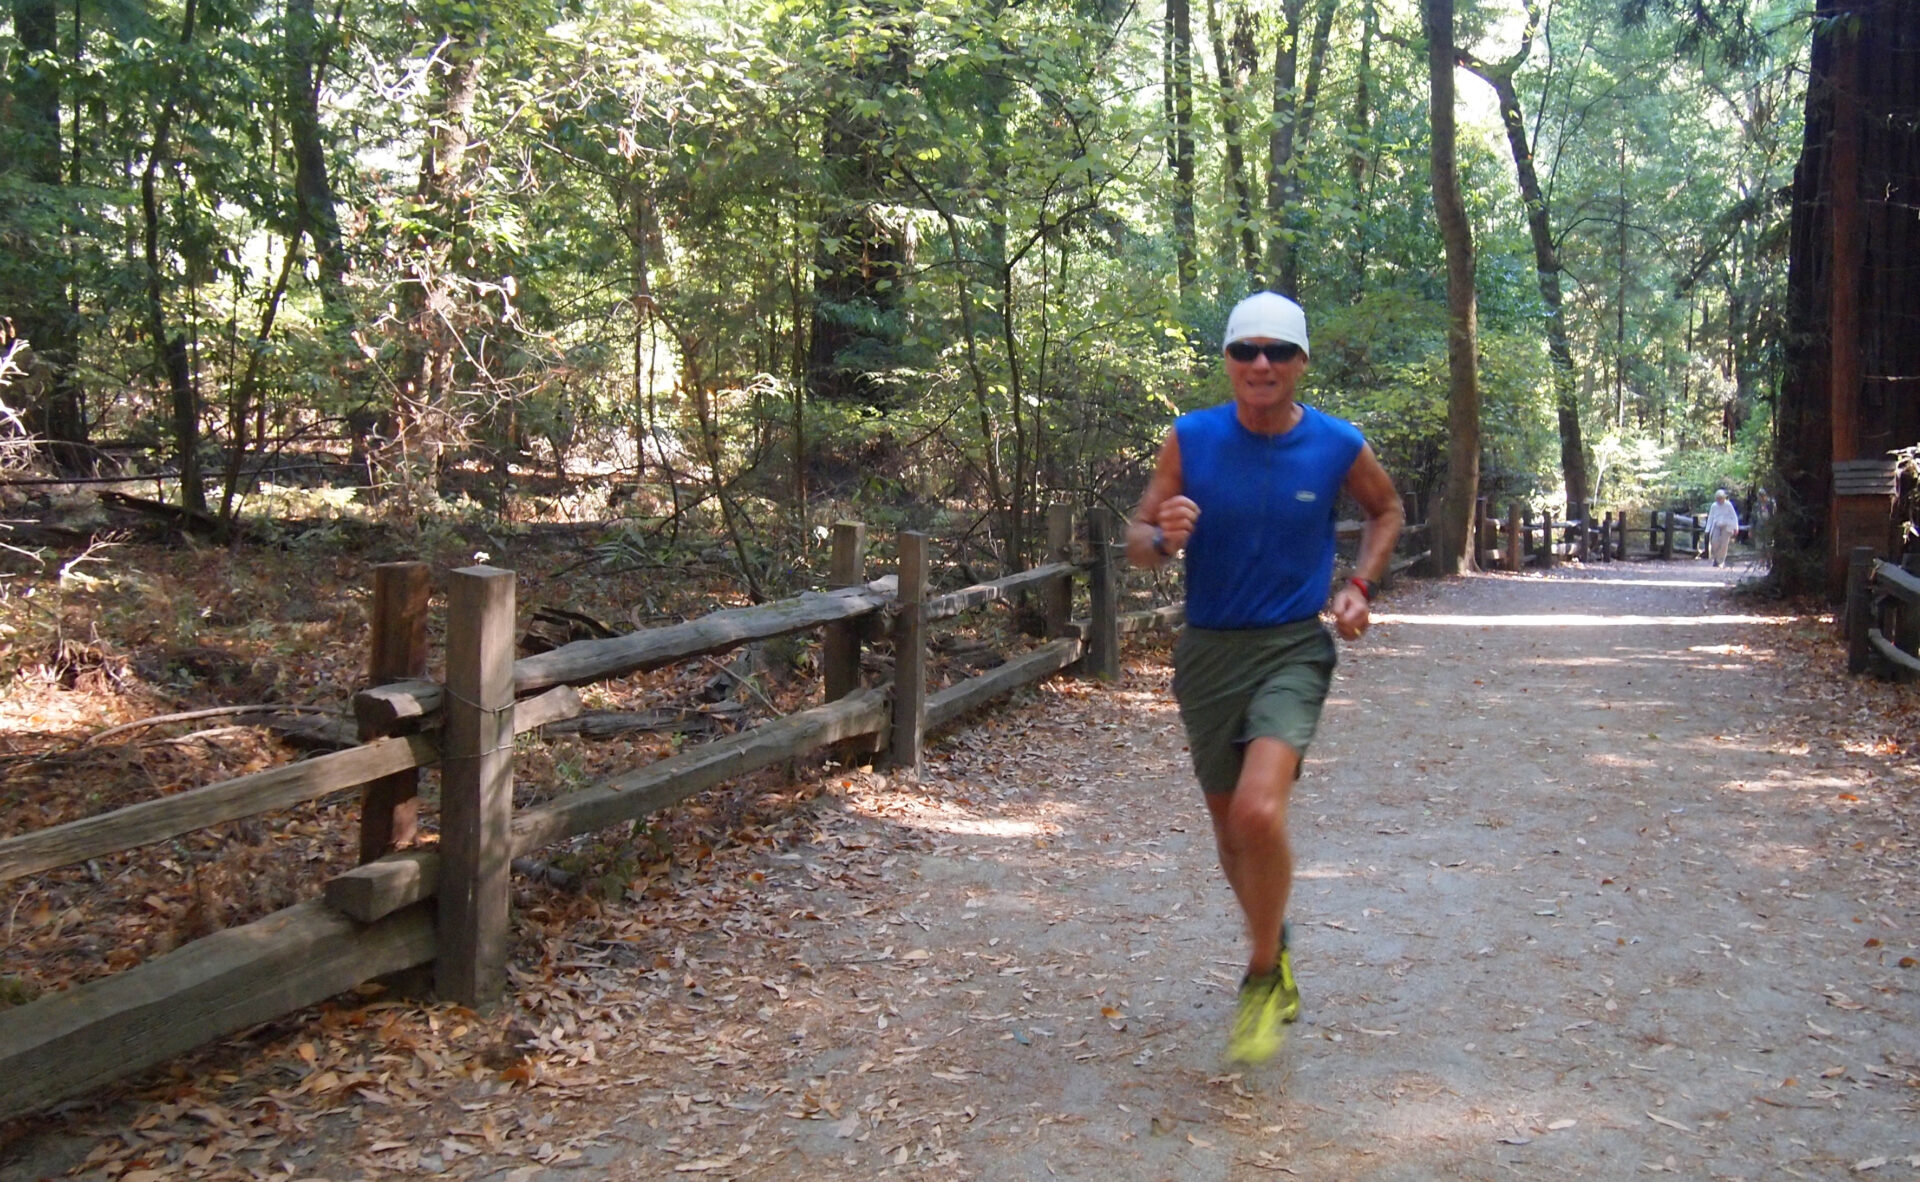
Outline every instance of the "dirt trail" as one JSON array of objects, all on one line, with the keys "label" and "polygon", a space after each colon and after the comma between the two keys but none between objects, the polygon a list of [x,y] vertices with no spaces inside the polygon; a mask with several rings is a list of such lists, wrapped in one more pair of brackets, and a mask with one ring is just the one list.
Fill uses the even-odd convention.
[{"label": "dirt trail", "polygon": [[1784,631],[1815,624],[1761,615],[1726,593],[1734,572],[1675,562],[1421,584],[1390,598],[1367,640],[1348,647],[1293,815],[1299,876],[1291,918],[1305,1012],[1281,1058],[1259,1072],[1228,1071],[1220,1059],[1241,946],[1158,661],[1135,660],[1119,687],[1050,684],[1036,705],[992,717],[939,743],[919,788],[849,772],[772,844],[715,851],[716,884],[651,913],[634,907],[522,958],[518,998],[533,1087],[474,1069],[460,1087],[396,1105],[353,1093],[267,1148],[164,1176],[346,1178],[435,1175],[531,1182],[597,1178],[1623,1178],[1668,1171],[1690,1178],[1910,1178],[1920,1174],[1920,967],[1920,873],[1912,821],[1920,771],[1899,756],[1830,741],[1841,706],[1776,660]]}]

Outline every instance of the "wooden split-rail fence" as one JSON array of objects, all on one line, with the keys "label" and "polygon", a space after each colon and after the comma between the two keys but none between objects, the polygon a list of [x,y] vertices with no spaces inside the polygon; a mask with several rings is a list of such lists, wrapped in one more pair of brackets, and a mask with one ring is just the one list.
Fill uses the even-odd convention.
[{"label": "wooden split-rail fence", "polygon": [[[198,940],[127,970],[0,1011],[0,1120],[30,1112],[121,1079],[214,1039],[300,1010],[380,977],[431,964],[435,993],[444,1000],[486,1007],[504,991],[510,937],[509,878],[514,861],[553,843],[640,819],[721,783],[827,748],[872,757],[900,774],[919,775],[926,735],[985,703],[1065,670],[1104,680],[1118,677],[1121,635],[1182,624],[1183,603],[1121,613],[1118,520],[1104,508],[1087,513],[1081,557],[1072,507],[1058,504],[1048,512],[1048,564],[945,594],[930,595],[928,539],[920,533],[899,534],[896,574],[867,582],[865,526],[844,522],[834,530],[829,590],[514,659],[515,579],[512,572],[480,565],[452,571],[446,590],[445,683],[427,681],[429,575],[424,563],[392,563],[375,570],[368,688],[353,699],[361,742],[351,748],[0,840],[0,884],[359,788],[361,864],[326,883],[321,897]],[[515,737],[581,713],[576,687],[816,629],[820,634],[824,702],[523,809],[511,807]],[[1044,642],[984,673],[928,692],[928,624],[1029,594],[1039,599]],[[404,849],[416,833],[419,770],[440,767],[438,844]],[[861,678],[862,645],[883,640],[893,647],[892,680],[867,686]],[[1087,614],[1075,619],[1076,587],[1084,579]],[[1360,528],[1346,522],[1338,532],[1350,541]],[[1396,574],[1425,555],[1396,560]]]},{"label": "wooden split-rail fence", "polygon": [[1920,680],[1920,555],[1908,555],[1901,564],[1881,560],[1871,547],[1855,547],[1849,555],[1844,622],[1848,645],[1848,672],[1853,673],[1871,672],[1880,677],[1901,681]]},{"label": "wooden split-rail fence", "polygon": [[[445,684],[426,681],[428,573],[423,563],[395,563],[376,570],[370,668],[376,685],[354,698],[361,743],[348,749],[0,840],[0,883],[359,788],[361,865],[325,884],[322,897],[195,941],[133,968],[0,1012],[0,1120],[26,1113],[119,1079],[216,1038],[288,1014],[383,976],[431,963],[435,992],[443,999],[482,1007],[504,990],[509,939],[509,874],[513,859],[564,839],[640,819],[714,785],[837,744],[875,755],[900,774],[919,774],[926,733],[1011,690],[1069,668],[1100,679],[1118,676],[1121,632],[1178,621],[1164,610],[1120,618],[1111,513],[1088,514],[1086,560],[1074,560],[1071,507],[1055,506],[1049,516],[1050,563],[992,582],[931,596],[927,539],[920,533],[899,534],[896,575],[865,581],[865,527],[845,522],[834,531],[830,590],[608,639],[581,641],[515,660],[515,575],[484,565],[455,570],[448,579]],[[821,631],[825,702],[516,812],[511,805],[515,736],[581,713],[576,687],[778,637]],[[927,685],[928,623],[1031,592],[1044,604],[1046,642],[986,672],[930,694]],[[418,769],[438,764],[441,776],[438,845],[394,851],[415,832]],[[892,681],[862,685],[862,643],[883,639],[894,645]],[[1088,619],[1071,619],[1077,579],[1087,581]]]},{"label": "wooden split-rail fence", "polygon": [[1532,506],[1517,501],[1510,504],[1504,519],[1495,515],[1487,497],[1477,503],[1475,541],[1479,569],[1517,571],[1529,563],[1550,566],[1561,560],[1619,562],[1629,559],[1629,534],[1645,540],[1644,548],[1633,552],[1647,558],[1697,557],[1705,552],[1706,515],[1664,510],[1648,510],[1645,525],[1631,525],[1626,510],[1602,512],[1596,519],[1592,512],[1571,505],[1564,520],[1543,509],[1537,521]]}]

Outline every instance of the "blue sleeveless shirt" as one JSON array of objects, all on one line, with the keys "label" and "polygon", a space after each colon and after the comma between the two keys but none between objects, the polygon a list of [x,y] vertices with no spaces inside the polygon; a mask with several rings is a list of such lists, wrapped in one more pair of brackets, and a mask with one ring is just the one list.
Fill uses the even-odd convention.
[{"label": "blue sleeveless shirt", "polygon": [[1304,405],[1300,421],[1283,435],[1259,435],[1240,424],[1233,402],[1180,416],[1175,424],[1184,494],[1199,504],[1200,514],[1186,547],[1187,623],[1196,628],[1228,630],[1270,627],[1316,616],[1327,601],[1335,558],[1335,512],[1345,479],[1366,441],[1354,425]]}]

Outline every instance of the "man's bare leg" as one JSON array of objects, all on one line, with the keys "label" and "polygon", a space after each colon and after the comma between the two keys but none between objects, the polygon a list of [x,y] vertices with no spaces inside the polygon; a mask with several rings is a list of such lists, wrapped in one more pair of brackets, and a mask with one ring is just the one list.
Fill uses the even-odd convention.
[{"label": "man's bare leg", "polygon": [[1287,822],[1288,805],[1300,762],[1298,754],[1289,744],[1273,738],[1257,738],[1248,745],[1235,792],[1204,794],[1214,826],[1220,861],[1245,918],[1249,941],[1248,974],[1257,977],[1272,972],[1279,957],[1282,925],[1290,895],[1293,871]]}]

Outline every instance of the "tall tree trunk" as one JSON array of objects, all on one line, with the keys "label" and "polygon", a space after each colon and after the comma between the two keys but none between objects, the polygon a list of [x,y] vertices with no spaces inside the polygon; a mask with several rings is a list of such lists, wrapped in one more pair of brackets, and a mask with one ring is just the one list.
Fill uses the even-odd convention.
[{"label": "tall tree trunk", "polygon": [[790,216],[789,222],[793,227],[793,241],[787,252],[787,296],[789,302],[786,345],[788,382],[791,393],[790,444],[792,510],[799,534],[796,550],[803,553],[812,546],[807,517],[809,491],[808,464],[811,451],[808,436],[808,390],[806,381],[808,357],[808,281],[805,273],[809,256],[803,248],[805,237],[798,216]]},{"label": "tall tree trunk", "polygon": [[[155,121],[153,139],[140,181],[145,273],[144,293],[147,327],[158,370],[167,383],[176,462],[179,469],[182,508],[204,515],[207,507],[199,457],[200,394],[194,382],[186,336],[170,331],[166,319],[160,241],[159,174],[170,160],[171,127],[177,112],[177,97],[171,85]],[[191,43],[197,17],[197,0],[186,0],[179,43],[183,48]]]},{"label": "tall tree trunk", "polygon": [[1839,596],[1848,549],[1863,544],[1888,553],[1902,542],[1887,496],[1848,495],[1835,487],[1834,464],[1888,461],[1890,450],[1920,440],[1920,393],[1910,375],[1920,372],[1920,338],[1913,312],[1920,302],[1920,228],[1911,212],[1920,202],[1920,70],[1920,23],[1903,0],[1820,0],[1815,8],[1802,152],[1794,180],[1790,234],[1785,378],[1779,399],[1775,460],[1781,493],[1774,570],[1785,591]]},{"label": "tall tree trunk", "polygon": [[[645,484],[649,453],[657,454],[661,477],[672,496],[674,530],[678,529],[682,499],[677,470],[661,445],[654,369],[661,322],[651,285],[654,262],[665,254],[665,240],[653,194],[643,178],[631,175],[620,184],[615,199],[626,208],[625,230],[629,248],[630,298],[634,312],[631,353],[636,421],[636,483]],[[800,454],[795,455],[796,470],[801,464]],[[804,361],[803,357],[796,359],[796,369]],[[795,481],[804,480],[796,471]]]},{"label": "tall tree trunk", "polygon": [[1166,84],[1169,137],[1168,159],[1174,182],[1172,219],[1174,231],[1179,292],[1183,302],[1192,296],[1196,281],[1195,152],[1193,125],[1193,94],[1191,0],[1166,0]]},{"label": "tall tree trunk", "polygon": [[[73,374],[75,344],[61,235],[28,235],[24,226],[7,235],[13,257],[1,264],[0,317],[8,317],[33,351],[27,383],[38,394],[26,411],[28,429],[50,444],[48,456],[59,469],[74,470],[83,464],[88,433],[82,389]],[[12,24],[17,44],[6,104],[0,104],[5,153],[13,158],[0,169],[16,173],[21,183],[13,191],[33,194],[26,208],[44,207],[48,215],[63,207],[60,72],[35,58],[58,56],[56,0],[13,0]]]},{"label": "tall tree trunk", "polygon": [[[1006,195],[1012,185],[1005,111],[1012,107],[1013,85],[1008,70],[987,70],[979,81],[983,89],[982,142],[991,194],[985,201],[987,235],[981,269],[998,296],[985,329],[998,332],[1005,371],[1005,404],[1011,454],[1005,454],[999,432],[985,441],[994,491],[993,511],[999,522],[1000,556],[1004,572],[1021,568],[1028,541],[1028,514],[1033,492],[1030,481],[1034,468],[1031,430],[1027,418],[1023,351],[1017,323],[1018,291],[1009,243],[1009,209]],[[1001,61],[1016,60],[1020,48],[1003,41],[996,45]],[[987,5],[996,20],[1005,12],[1000,3]]]},{"label": "tall tree trunk", "polygon": [[1538,287],[1547,312],[1546,332],[1560,439],[1561,464],[1568,503],[1584,515],[1589,503],[1588,479],[1578,407],[1577,390],[1561,288],[1562,267],[1553,235],[1549,199],[1539,180],[1522,110],[1513,82],[1514,75],[1527,58],[1541,16],[1536,0],[1527,0],[1528,21],[1518,51],[1503,62],[1492,66],[1462,51],[1459,63],[1493,86],[1514,163],[1534,254]]},{"label": "tall tree trunk", "polygon": [[1305,0],[1288,0],[1282,44],[1276,54],[1273,129],[1270,135],[1269,230],[1268,266],[1276,290],[1296,295],[1300,287],[1300,253],[1295,246],[1303,220],[1299,162],[1310,141],[1337,0],[1319,0],[1309,41],[1306,77],[1297,87],[1299,38]]},{"label": "tall tree trunk", "polygon": [[[1614,395],[1616,428],[1625,424],[1626,392],[1625,372],[1626,364],[1626,310],[1629,269],[1628,250],[1629,205],[1626,191],[1627,147],[1624,134],[1619,140],[1617,177],[1615,263],[1616,288],[1614,302]],[[1645,425],[1643,412],[1640,425]]]},{"label": "tall tree trunk", "polygon": [[1297,147],[1296,137],[1303,112],[1298,85],[1299,39],[1305,0],[1285,0],[1281,6],[1281,26],[1274,59],[1271,115],[1268,138],[1266,274],[1270,288],[1296,296],[1298,285],[1297,264],[1292,246],[1293,226],[1289,224],[1298,204]]},{"label": "tall tree trunk", "polygon": [[1434,541],[1435,562],[1442,575],[1474,570],[1473,533],[1480,460],[1480,397],[1477,375],[1477,340],[1474,244],[1460,189],[1456,161],[1453,0],[1422,0],[1429,55],[1431,141],[1430,150],[1431,185],[1447,264],[1449,395],[1447,465]]},{"label": "tall tree trunk", "polygon": [[446,22],[430,105],[432,116],[416,192],[425,228],[402,293],[401,306],[407,336],[397,373],[399,463],[410,469],[405,475],[435,488],[441,460],[453,436],[453,368],[456,340],[456,302],[449,276],[460,268],[455,245],[466,231],[466,177],[472,118],[485,65],[486,26],[470,11]]},{"label": "tall tree trunk", "polygon": [[1332,24],[1338,5],[1338,0],[1320,0],[1310,41],[1307,75],[1303,86],[1300,118],[1299,141],[1302,146],[1309,140],[1316,113],[1330,45]]},{"label": "tall tree trunk", "polygon": [[1242,265],[1249,291],[1262,287],[1258,238],[1255,230],[1253,196],[1246,172],[1243,115],[1248,82],[1255,65],[1257,21],[1242,4],[1232,10],[1234,25],[1232,40],[1233,56],[1229,57],[1228,42],[1215,1],[1208,0],[1210,36],[1218,74],[1222,124],[1227,160],[1225,181],[1233,202]]},{"label": "tall tree trunk", "polygon": [[1372,63],[1372,51],[1376,30],[1375,8],[1371,0],[1366,0],[1362,7],[1362,38],[1356,65],[1353,100],[1348,113],[1346,129],[1350,146],[1348,160],[1349,174],[1357,195],[1360,191],[1371,159],[1370,153],[1363,147],[1372,130],[1372,94],[1375,80]]},{"label": "tall tree trunk", "polygon": [[320,31],[315,18],[314,0],[286,0],[285,66],[287,126],[295,169],[294,186],[298,229],[310,235],[320,270],[320,293],[331,320],[338,327],[350,327],[351,317],[344,298],[343,281],[348,265],[329,177],[319,109],[320,79],[325,55],[320,52]]},{"label": "tall tree trunk", "polygon": [[889,366],[886,358],[900,343],[897,313],[902,296],[903,256],[898,237],[885,223],[881,209],[896,189],[892,166],[882,148],[889,133],[886,118],[868,101],[889,86],[907,86],[912,59],[911,43],[902,25],[906,17],[890,2],[837,14],[835,21],[862,20],[884,41],[885,51],[864,55],[852,75],[835,88],[842,96],[824,117],[821,133],[821,158],[827,191],[840,203],[825,216],[816,263],[810,338],[808,388],[812,399],[880,407],[892,406],[902,395],[878,373]]}]

